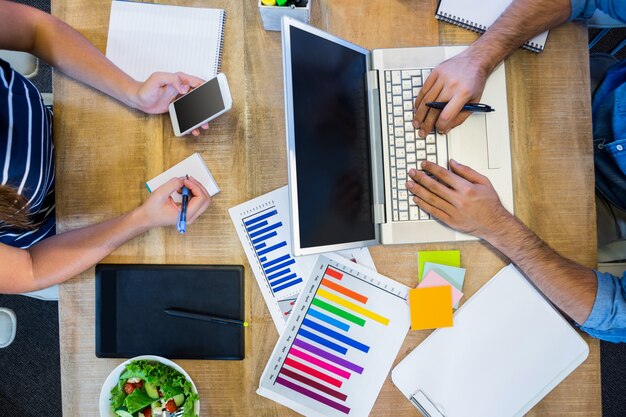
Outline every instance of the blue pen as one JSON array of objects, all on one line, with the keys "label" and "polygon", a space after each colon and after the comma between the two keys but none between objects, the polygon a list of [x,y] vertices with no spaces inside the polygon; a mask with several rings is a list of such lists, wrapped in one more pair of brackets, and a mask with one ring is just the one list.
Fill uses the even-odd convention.
[{"label": "blue pen", "polygon": [[[178,230],[181,234],[186,234],[186,220],[187,210],[189,198],[189,189],[185,186],[183,186],[181,191],[182,195],[182,205],[180,210],[179,215],[177,226]],[[186,177],[188,178],[188,174]]]}]

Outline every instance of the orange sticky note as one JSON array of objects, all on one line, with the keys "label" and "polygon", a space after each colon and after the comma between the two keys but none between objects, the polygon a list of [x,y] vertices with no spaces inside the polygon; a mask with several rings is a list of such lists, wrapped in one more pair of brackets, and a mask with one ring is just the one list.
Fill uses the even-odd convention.
[{"label": "orange sticky note", "polygon": [[440,287],[431,287],[411,289],[409,292],[409,298],[411,317],[411,329],[416,330],[431,329],[443,327],[450,327],[453,325],[452,308],[452,294],[450,286],[442,286]]}]

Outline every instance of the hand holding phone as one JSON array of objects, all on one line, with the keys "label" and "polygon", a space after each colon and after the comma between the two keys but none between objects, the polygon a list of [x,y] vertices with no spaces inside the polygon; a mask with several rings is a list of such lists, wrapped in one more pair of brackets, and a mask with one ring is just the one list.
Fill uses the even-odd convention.
[{"label": "hand holding phone", "polygon": [[207,81],[188,93],[174,101],[169,106],[169,111],[175,135],[179,137],[187,134],[211,120],[228,111],[232,108],[232,98],[229,89],[226,77],[223,73],[219,73],[216,77]]}]

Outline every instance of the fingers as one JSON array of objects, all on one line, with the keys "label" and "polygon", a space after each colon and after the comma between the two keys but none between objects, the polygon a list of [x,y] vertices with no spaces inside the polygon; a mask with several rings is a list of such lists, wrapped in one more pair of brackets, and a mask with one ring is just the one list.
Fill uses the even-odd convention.
[{"label": "fingers", "polygon": [[458,190],[467,185],[468,185],[466,180],[462,178],[448,170],[438,165],[428,161],[424,161],[421,165],[422,169],[427,172],[431,174],[441,181],[442,181],[450,187],[456,190]]},{"label": "fingers", "polygon": [[173,193],[180,189],[183,185],[183,178],[174,177],[154,190],[153,194],[158,196],[161,198],[166,199]]},{"label": "fingers", "polygon": [[193,88],[197,87],[205,82],[206,81],[202,79],[182,72],[177,72],[179,73],[176,73],[184,84],[186,84]]},{"label": "fingers", "polygon": [[[195,129],[191,132],[192,134],[192,135],[197,137],[198,136],[201,134],[201,130],[199,129]],[[209,126],[208,122],[207,124],[200,125],[203,130],[208,130]]]},{"label": "fingers", "polygon": [[189,189],[192,196],[189,202],[188,211],[188,223],[191,224],[196,219],[208,208],[212,201],[208,191],[195,178],[191,177],[184,180],[184,185]]},{"label": "fingers", "polygon": [[450,161],[450,167],[453,172],[462,178],[472,183],[485,184],[491,184],[487,177],[480,174],[471,168],[467,166],[461,164],[457,162],[452,158]]},{"label": "fingers", "polygon": [[413,125],[418,130],[427,113],[429,108],[425,106],[426,101],[423,99],[426,95],[431,89],[435,84],[437,77],[437,71],[431,73],[424,83],[419,92],[417,97],[416,97],[414,106],[415,112],[414,116]]},{"label": "fingers", "polygon": [[451,204],[435,194],[422,184],[411,181],[407,181],[406,188],[414,194],[413,200],[420,208],[424,208],[427,212],[444,221],[449,217],[448,213],[452,212],[454,208]]},{"label": "fingers", "polygon": [[[438,118],[436,122],[436,127],[439,132],[448,133],[450,129],[454,127],[453,122],[461,112],[463,107],[467,102],[468,98],[461,94],[455,94],[445,107],[440,113]],[[464,112],[464,117],[463,122],[471,113],[469,112]]]},{"label": "fingers", "polygon": [[425,137],[428,133],[432,132],[437,118],[440,111],[426,106],[426,102],[439,101],[445,101],[445,97],[441,97],[441,93],[443,89],[443,82],[436,82],[434,86],[426,93],[422,101],[419,105],[415,119],[419,125],[418,135],[421,137]]},{"label": "fingers", "polygon": [[415,169],[410,169],[409,174],[410,178],[416,182],[408,181],[407,184],[407,189],[413,193],[413,189],[409,187],[416,183],[420,184],[420,185],[441,198],[446,201],[452,203],[453,192],[450,188],[428,176],[425,172],[419,171]]}]

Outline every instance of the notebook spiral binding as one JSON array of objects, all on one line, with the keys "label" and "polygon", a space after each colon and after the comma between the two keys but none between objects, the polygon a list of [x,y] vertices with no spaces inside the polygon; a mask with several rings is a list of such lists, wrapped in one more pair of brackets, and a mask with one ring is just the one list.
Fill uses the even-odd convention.
[{"label": "notebook spiral binding", "polygon": [[[481,25],[466,19],[461,18],[457,16],[444,12],[442,13],[437,13],[436,16],[437,19],[478,33],[484,33],[488,28],[487,26]],[[540,45],[533,42],[527,41],[522,47],[522,48],[538,53],[543,51],[543,47]]]},{"label": "notebook spiral binding", "polygon": [[223,48],[225,28],[225,23],[227,18],[227,14],[225,10],[222,10],[221,15],[221,27],[219,31],[220,35],[220,38],[217,51],[216,52],[216,65],[214,73],[216,74],[220,72],[223,52]]}]

